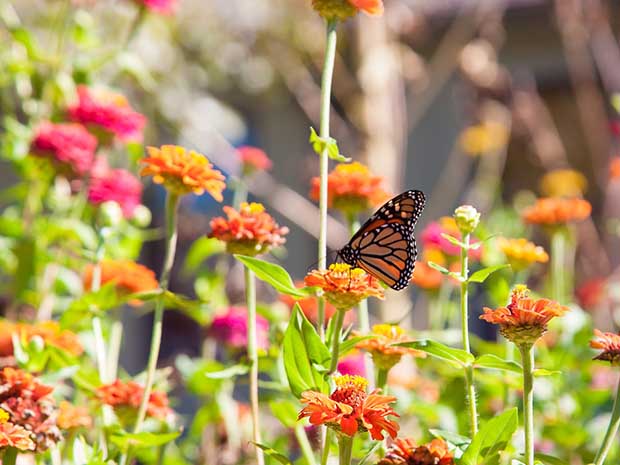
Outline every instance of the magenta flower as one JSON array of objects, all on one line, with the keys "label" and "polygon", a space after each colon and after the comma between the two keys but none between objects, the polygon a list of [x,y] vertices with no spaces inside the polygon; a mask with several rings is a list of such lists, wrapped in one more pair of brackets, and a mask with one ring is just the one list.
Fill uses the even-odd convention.
[{"label": "magenta flower", "polygon": [[[432,222],[422,231],[421,236],[422,243],[427,247],[441,250],[446,255],[452,257],[456,257],[460,256],[460,248],[446,239],[442,234],[446,234],[461,240],[461,235],[453,218],[447,217],[443,217],[438,221]],[[470,250],[469,255],[470,259],[479,260],[482,252],[481,248],[474,250]],[[472,243],[476,242],[476,238],[472,238]]]},{"label": "magenta flower", "polygon": [[115,136],[120,140],[125,142],[142,140],[143,130],[146,123],[146,118],[132,108],[126,98],[120,94],[108,91],[100,90],[96,91],[82,85],[77,88],[78,102],[68,108],[68,112],[72,120],[80,122],[96,132],[101,133],[105,136]]},{"label": "magenta flower", "polygon": [[88,192],[88,201],[96,205],[109,201],[114,201],[119,204],[126,219],[132,216],[135,209],[141,202],[142,184],[133,174],[126,170],[122,169],[108,169],[105,173],[92,177]]},{"label": "magenta flower", "polygon": [[338,371],[341,375],[355,375],[364,377],[366,376],[365,361],[365,356],[363,352],[357,351],[346,356],[342,358],[339,362],[337,367]]},{"label": "magenta flower", "polygon": [[56,124],[49,122],[43,122],[38,127],[31,145],[32,152],[36,155],[51,158],[58,166],[69,170],[70,174],[81,175],[88,171],[94,163],[97,139],[86,130],[82,125],[73,123]]},{"label": "magenta flower", "polygon": [[[246,307],[233,307],[227,308],[226,312],[215,317],[212,322],[209,332],[210,336],[219,341],[232,348],[239,349],[244,349],[247,345],[247,320],[248,316]],[[262,349],[267,349],[269,346],[268,335],[269,325],[267,320],[260,315],[257,315],[257,346]]]},{"label": "magenta flower", "polygon": [[176,6],[176,0],[136,0],[137,5],[143,5],[149,10],[155,13],[167,15],[173,13]]}]

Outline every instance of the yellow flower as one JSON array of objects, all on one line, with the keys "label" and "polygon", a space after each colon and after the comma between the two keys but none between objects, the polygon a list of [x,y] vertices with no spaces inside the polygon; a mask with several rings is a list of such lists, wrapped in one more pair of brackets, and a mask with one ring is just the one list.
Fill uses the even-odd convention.
[{"label": "yellow flower", "polygon": [[549,197],[581,197],[585,192],[587,188],[587,180],[583,174],[577,171],[569,169],[561,169],[548,172],[542,178],[540,182],[540,188],[543,195]]},{"label": "yellow flower", "polygon": [[541,246],[538,246],[524,238],[510,239],[500,237],[498,240],[498,245],[507,258],[514,271],[519,271],[527,268],[536,262],[545,263],[549,261],[549,256]]},{"label": "yellow flower", "polygon": [[468,127],[462,133],[459,140],[461,148],[467,155],[476,156],[497,151],[505,147],[508,141],[509,134],[507,128],[503,125],[497,122],[491,121],[487,121],[480,124]]}]

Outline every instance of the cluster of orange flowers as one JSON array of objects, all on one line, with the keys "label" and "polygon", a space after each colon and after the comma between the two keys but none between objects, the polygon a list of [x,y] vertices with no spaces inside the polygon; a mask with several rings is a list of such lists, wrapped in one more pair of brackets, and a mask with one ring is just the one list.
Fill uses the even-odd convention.
[{"label": "cluster of orange flowers", "polygon": [[547,226],[555,226],[584,220],[590,216],[592,208],[590,203],[584,199],[576,198],[553,198],[541,198],[537,200],[535,204],[527,208],[523,212],[523,218],[526,223],[531,224],[537,224]]},{"label": "cluster of orange flowers", "polygon": [[395,346],[395,344],[410,341],[401,327],[397,325],[385,324],[380,324],[372,326],[372,331],[371,338],[363,340],[356,344],[356,348],[364,350],[371,354],[375,365],[380,369],[387,370],[391,369],[395,364],[399,362],[402,356],[409,354],[418,357],[426,357],[426,353],[421,351],[404,347]]},{"label": "cluster of orange flowers", "polygon": [[[144,387],[136,382],[130,381],[122,381],[118,379],[109,384],[103,385],[97,388],[97,398],[103,403],[118,408],[128,408],[132,411],[137,411],[140,405],[144,392]],[[169,406],[169,401],[165,392],[153,390],[149,397],[147,409],[147,415],[157,419],[164,420],[170,417],[172,411]]]},{"label": "cluster of orange flowers", "polygon": [[427,444],[418,446],[413,439],[408,438],[406,439],[396,439],[383,459],[379,461],[377,465],[454,465],[455,461],[453,456],[449,451],[447,443],[441,439],[434,439]]},{"label": "cluster of orange flowers", "polygon": [[306,404],[299,414],[298,419],[309,417],[310,424],[317,425],[328,425],[349,436],[353,436],[359,432],[369,431],[372,438],[376,440],[384,439],[383,431],[387,432],[392,438],[396,437],[399,428],[399,424],[387,417],[392,416],[399,417],[389,404],[396,401],[396,397],[380,395],[377,390],[367,394],[367,380],[359,376],[344,375],[335,379],[336,389],[330,396],[314,391],[307,391],[302,394],[301,402]]},{"label": "cluster of orange flowers", "polygon": [[[116,260],[108,259],[103,261],[99,264],[100,270],[100,285],[104,285],[113,282],[117,291],[122,296],[127,295],[155,290],[159,285],[154,272],[145,266],[130,260]],[[85,289],[91,290],[92,288],[95,265],[89,263],[84,270],[83,280]],[[129,302],[135,305],[140,305],[140,300]]]},{"label": "cluster of orange flowers", "polygon": [[313,270],[305,277],[304,281],[307,286],[315,286],[322,289],[328,302],[332,304],[338,311],[346,311],[351,309],[358,305],[361,301],[371,296],[384,299],[384,292],[383,288],[378,280],[363,270],[358,268],[353,268],[349,265],[339,263],[330,265],[328,269],[322,270]]},{"label": "cluster of orange flowers", "polygon": [[13,355],[13,342],[12,338],[15,333],[22,340],[27,342],[36,337],[42,338],[46,344],[62,349],[74,355],[79,355],[83,353],[83,348],[78,339],[77,335],[70,331],[61,329],[59,324],[54,321],[45,321],[32,324],[28,323],[17,323],[6,320],[0,320],[0,357],[7,357]]},{"label": "cluster of orange flowers", "polygon": [[74,405],[67,401],[63,400],[59,404],[57,423],[60,428],[64,430],[69,430],[79,428],[88,428],[92,426],[93,421],[90,415],[87,407]]},{"label": "cluster of orange flowers", "polygon": [[498,245],[507,258],[509,263],[514,271],[518,271],[526,269],[536,262],[541,263],[548,263],[549,257],[544,248],[529,241],[524,238],[510,239],[502,237],[498,239]]}]

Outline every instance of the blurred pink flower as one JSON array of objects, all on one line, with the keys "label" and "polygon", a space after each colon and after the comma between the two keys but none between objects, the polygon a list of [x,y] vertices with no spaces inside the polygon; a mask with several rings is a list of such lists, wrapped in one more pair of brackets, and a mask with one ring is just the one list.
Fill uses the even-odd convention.
[{"label": "blurred pink flower", "polygon": [[176,0],[136,0],[137,5],[143,5],[149,10],[155,13],[167,15],[173,13],[176,6]]},{"label": "blurred pink flower", "polygon": [[88,200],[92,203],[96,205],[109,201],[114,201],[119,204],[125,217],[128,218],[132,216],[135,209],[141,202],[142,184],[133,174],[126,170],[122,169],[110,169],[102,174],[92,177],[88,192]]},{"label": "blurred pink flower", "polygon": [[[452,218],[444,217],[438,221],[430,223],[421,233],[421,240],[425,246],[439,248],[445,254],[452,257],[458,257],[460,254],[460,248],[452,243],[442,236],[442,234],[447,234],[460,240],[461,235]],[[470,259],[479,260],[482,252],[480,248],[474,250],[470,250],[469,255]],[[471,243],[477,242],[475,238],[472,238]]]},{"label": "blurred pink flower", "polygon": [[56,124],[49,122],[43,122],[38,127],[31,145],[31,149],[34,154],[52,158],[59,165],[70,170],[72,174],[81,175],[90,169],[94,162],[97,143],[97,139],[92,135],[81,124],[69,123]]},{"label": "blurred pink flower", "polygon": [[260,148],[249,146],[242,146],[237,148],[237,153],[243,166],[244,173],[249,173],[254,171],[267,170],[271,169],[272,163],[265,152]]},{"label": "blurred pink flower", "polygon": [[364,377],[366,376],[365,361],[365,354],[359,351],[355,351],[342,358],[339,362],[337,367],[338,371],[341,375],[356,375]]},{"label": "blurred pink flower", "polygon": [[[225,313],[215,316],[209,330],[209,335],[215,339],[233,348],[244,349],[247,345],[247,309],[244,307],[233,307],[227,309]],[[262,349],[267,349],[269,346],[268,335],[269,325],[267,320],[260,315],[257,315],[257,346]]]},{"label": "blurred pink flower", "polygon": [[145,116],[135,111],[124,96],[107,90],[94,90],[82,85],[77,88],[78,102],[67,109],[72,120],[80,122],[96,132],[102,132],[106,136],[112,135],[125,142],[142,140],[143,129],[146,123]]}]

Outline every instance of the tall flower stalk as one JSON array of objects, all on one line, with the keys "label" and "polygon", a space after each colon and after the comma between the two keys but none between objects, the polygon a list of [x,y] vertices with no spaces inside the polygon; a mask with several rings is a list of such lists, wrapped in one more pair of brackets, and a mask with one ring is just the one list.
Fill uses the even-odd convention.
[{"label": "tall flower stalk", "polygon": [[533,393],[534,395],[533,386],[534,354],[532,344],[524,343],[518,346],[522,361],[523,371],[523,406],[525,450],[525,461],[526,465],[534,465],[534,428]]}]

